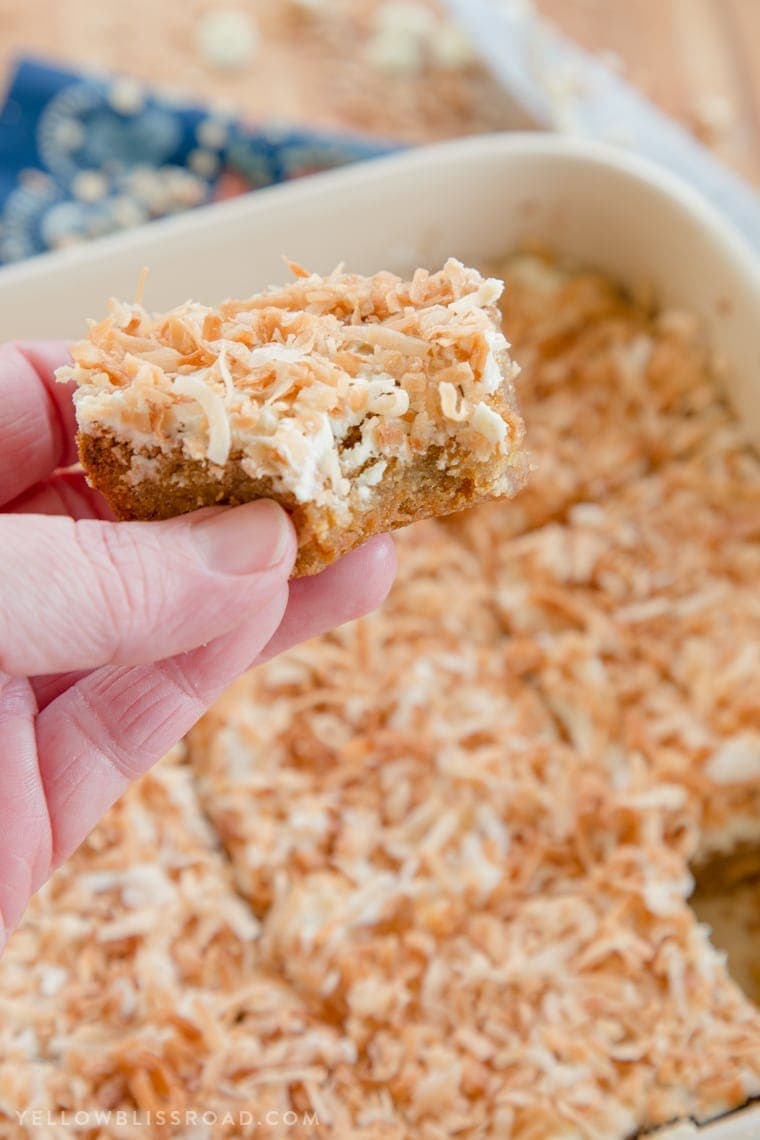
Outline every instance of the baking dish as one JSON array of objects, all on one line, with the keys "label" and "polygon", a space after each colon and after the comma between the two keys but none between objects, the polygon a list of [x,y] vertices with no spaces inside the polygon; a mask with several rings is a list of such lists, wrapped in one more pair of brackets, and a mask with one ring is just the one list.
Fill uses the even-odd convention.
[{"label": "baking dish", "polygon": [[[662,304],[692,311],[703,321],[729,394],[756,444],[760,439],[760,266],[728,225],[692,191],[650,165],[611,148],[544,135],[516,134],[471,139],[406,153],[212,206],[142,229],[0,271],[0,337],[77,336],[87,315],[101,315],[107,295],[132,296],[142,266],[150,267],[145,303],[159,309],[190,296],[213,304],[228,295],[245,295],[285,276],[282,254],[324,273],[341,260],[360,273],[387,267],[402,272],[418,264],[435,265],[451,254],[471,263],[491,260],[531,239],[563,256],[593,266]],[[753,1108],[699,1130],[685,1124],[658,1133],[669,1140],[706,1136],[711,1140],[749,1140],[760,1135],[760,1108]]]},{"label": "baking dish", "polygon": [[189,296],[212,304],[230,295],[244,296],[284,276],[283,254],[323,273],[344,258],[356,272],[370,272],[381,266],[402,272],[418,264],[434,265],[450,255],[477,262],[507,252],[528,238],[545,243],[562,256],[589,264],[638,289],[649,289],[657,302],[690,310],[702,319],[725,374],[731,397],[756,439],[760,439],[760,268],[756,257],[715,211],[685,185],[654,166],[609,146],[536,133],[512,133],[472,138],[416,150],[258,192],[0,270],[0,339],[80,334],[86,316],[102,314],[106,295],[132,296],[142,267],[151,267],[145,302],[155,308],[168,307]]}]

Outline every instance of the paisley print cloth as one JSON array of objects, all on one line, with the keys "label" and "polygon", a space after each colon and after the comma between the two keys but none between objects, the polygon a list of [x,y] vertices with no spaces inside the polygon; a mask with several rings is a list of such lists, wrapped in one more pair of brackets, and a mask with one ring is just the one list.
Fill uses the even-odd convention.
[{"label": "paisley print cloth", "polygon": [[300,176],[389,153],[397,146],[382,140],[339,134],[331,135],[275,124],[247,125],[226,108],[181,105],[129,78],[69,71],[29,57],[17,63],[0,115],[0,263],[17,261],[48,250],[58,249],[205,203]]}]

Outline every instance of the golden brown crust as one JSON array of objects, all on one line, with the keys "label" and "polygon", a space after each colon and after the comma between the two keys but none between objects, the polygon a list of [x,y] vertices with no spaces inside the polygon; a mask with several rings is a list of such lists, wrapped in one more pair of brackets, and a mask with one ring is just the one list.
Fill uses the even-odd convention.
[{"label": "golden brown crust", "polygon": [[129,479],[133,455],[128,445],[105,433],[97,436],[78,434],[79,454],[90,484],[102,493],[119,520],[162,520],[211,505],[237,505],[260,498],[272,498],[290,513],[300,542],[293,574],[297,577],[319,573],[337,559],[377,534],[389,532],[421,519],[450,514],[501,495],[506,481],[512,494],[522,482],[522,468],[504,463],[487,467],[457,450],[449,458],[456,461],[456,474],[438,466],[442,449],[434,448],[404,465],[392,459],[380,484],[373,488],[370,507],[352,512],[349,523],[339,520],[332,508],[297,502],[293,496],[276,491],[271,480],[251,478],[242,468],[239,455],[232,455],[223,469],[213,468],[204,460],[189,460],[180,450],[148,456],[156,465],[155,475],[138,481]]}]

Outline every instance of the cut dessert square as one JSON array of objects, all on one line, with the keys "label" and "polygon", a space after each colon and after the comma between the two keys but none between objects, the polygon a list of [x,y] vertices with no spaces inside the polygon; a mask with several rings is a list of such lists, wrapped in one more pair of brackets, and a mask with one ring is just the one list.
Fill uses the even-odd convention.
[{"label": "cut dessert square", "polygon": [[190,301],[167,313],[152,315],[142,305],[112,301],[108,318],[91,326],[88,338],[73,347],[73,365],[59,370],[58,379],[75,381],[80,456],[90,482],[103,493],[120,519],[162,519],[206,506],[272,496],[290,511],[300,538],[295,574],[313,574],[374,534],[515,492],[524,478],[523,425],[516,406],[512,382],[517,370],[502,332],[498,302],[504,286],[451,258],[438,273],[418,269],[407,283],[386,271],[367,278],[338,270],[323,278],[293,265],[294,282],[242,300],[228,300],[215,309]]}]

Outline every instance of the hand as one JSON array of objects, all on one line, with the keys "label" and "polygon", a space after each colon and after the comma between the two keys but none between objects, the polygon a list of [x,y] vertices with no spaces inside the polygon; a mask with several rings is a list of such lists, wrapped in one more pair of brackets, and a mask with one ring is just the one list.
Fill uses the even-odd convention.
[{"label": "hand", "polygon": [[34,891],[77,846],[124,789],[182,737],[225,688],[254,663],[378,606],[389,588],[395,566],[391,541],[373,540],[316,577],[288,582],[297,549],[293,528],[283,509],[269,502],[205,510],[165,522],[115,523],[103,500],[87,486],[82,473],[60,470],[76,463],[71,389],[54,381],[53,371],[67,356],[63,345],[39,344],[0,347],[0,805],[0,949]]}]

